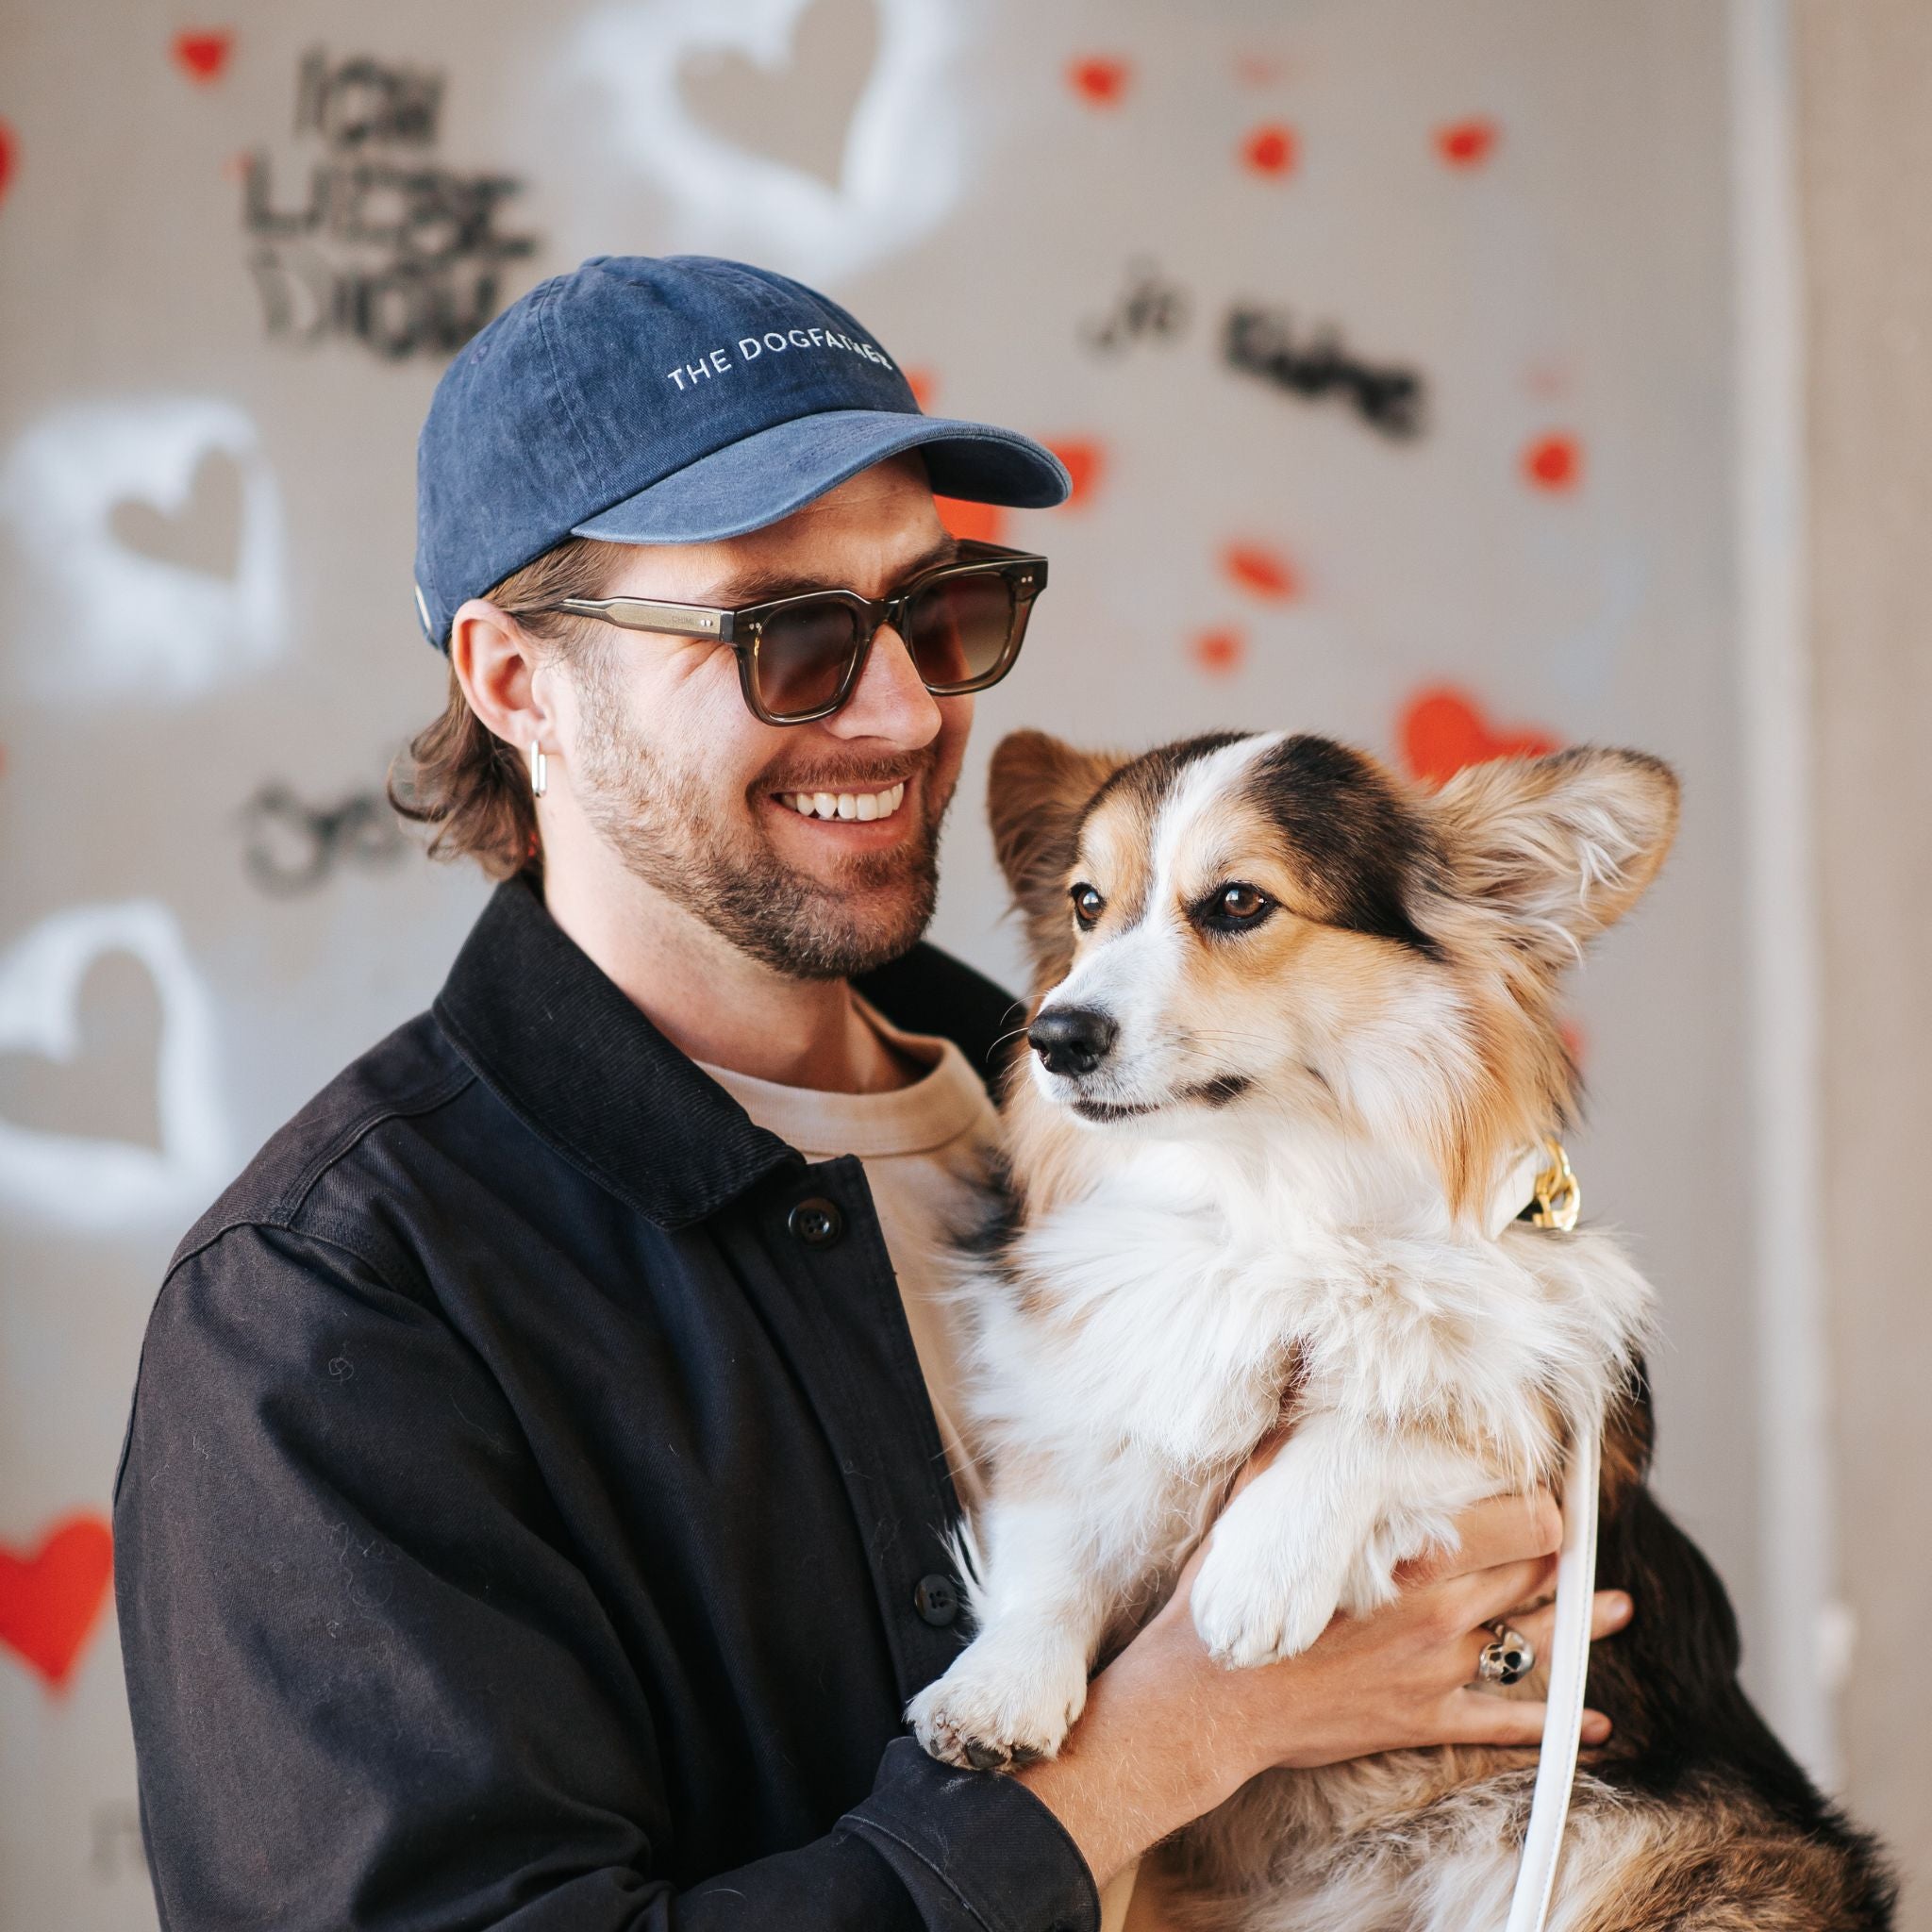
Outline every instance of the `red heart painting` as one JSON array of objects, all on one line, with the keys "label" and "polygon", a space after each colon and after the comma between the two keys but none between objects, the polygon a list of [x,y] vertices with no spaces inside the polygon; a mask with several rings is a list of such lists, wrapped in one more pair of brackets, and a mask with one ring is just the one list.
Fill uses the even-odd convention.
[{"label": "red heart painting", "polygon": [[1438,128],[1435,133],[1435,142],[1441,158],[1449,166],[1466,169],[1478,166],[1490,157],[1499,138],[1500,131],[1495,123],[1486,118],[1476,117],[1451,124]]},{"label": "red heart painting", "polygon": [[1074,60],[1067,70],[1068,80],[1074,91],[1092,106],[1110,107],[1117,105],[1124,96],[1129,83],[1131,71],[1127,63],[1120,58],[1096,57]]},{"label": "red heart painting", "polygon": [[1243,164],[1252,172],[1264,176],[1281,176],[1291,171],[1298,157],[1298,144],[1292,129],[1281,124],[1268,124],[1252,130],[1241,144],[1241,157]]},{"label": "red heart painting", "polygon": [[1424,691],[1409,701],[1401,718],[1400,732],[1404,758],[1412,776],[1440,785],[1467,766],[1504,758],[1545,756],[1558,747],[1557,738],[1534,726],[1492,726],[1474,698],[1451,686]]},{"label": "red heart painting", "polygon": [[111,1532],[105,1518],[78,1512],[52,1525],[35,1552],[25,1556],[0,1545],[0,1645],[15,1652],[54,1688],[64,1687],[104,1609],[111,1573]]},{"label": "red heart painting", "polygon": [[1223,551],[1222,569],[1233,583],[1253,594],[1271,601],[1284,601],[1296,596],[1301,587],[1297,573],[1287,558],[1277,551],[1257,542],[1232,542]]},{"label": "red heart painting", "polygon": [[234,35],[230,29],[185,31],[176,35],[173,44],[173,54],[177,64],[192,79],[203,85],[219,78],[226,64],[232,50]]},{"label": "red heart painting", "polygon": [[1582,451],[1575,439],[1566,435],[1557,434],[1541,438],[1529,444],[1523,453],[1522,463],[1525,477],[1534,487],[1550,491],[1565,491],[1580,484],[1582,470]]},{"label": "red heart painting", "polygon": [[1199,633],[1193,640],[1190,651],[1192,659],[1201,670],[1212,675],[1228,675],[1239,668],[1245,655],[1245,640],[1238,628],[1220,627]]},{"label": "red heart painting", "polygon": [[14,172],[16,150],[14,135],[8,124],[0,121],[0,201],[4,201]]},{"label": "red heart painting", "polygon": [[1096,441],[1085,440],[1050,441],[1047,446],[1067,469],[1071,481],[1069,507],[1082,505],[1096,488],[1104,468],[1105,456],[1102,446]]}]

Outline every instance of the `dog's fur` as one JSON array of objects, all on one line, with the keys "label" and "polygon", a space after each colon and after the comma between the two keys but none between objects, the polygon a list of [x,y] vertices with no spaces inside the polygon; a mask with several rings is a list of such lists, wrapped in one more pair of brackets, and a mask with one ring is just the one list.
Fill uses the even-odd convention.
[{"label": "dog's fur", "polygon": [[[1552,1924],[1560,1928],[1882,1926],[1890,1890],[1874,1851],[1824,1803],[1741,1696],[1735,1625],[1717,1577],[1645,1491],[1650,1424],[1641,1371],[1650,1291],[1608,1239],[1514,1223],[1529,1155],[1569,1120],[1576,1084],[1555,1006],[1561,968],[1646,889],[1674,836],[1678,786],[1666,766],[1635,753],[1590,750],[1471,768],[1437,792],[1407,788],[1367,756],[1317,737],[1220,735],[1116,759],[1021,732],[996,751],[990,791],[995,843],[1035,952],[1038,1060],[1015,1065],[1006,1096],[1008,1209],[968,1272],[974,1425],[992,1462],[992,1496],[976,1529],[975,1641],[908,1713],[926,1749],[956,1763],[1002,1766],[1054,1753],[1082,1707],[1090,1671],[1161,1602],[1250,1452],[1285,1418],[1286,1448],[1221,1514],[1191,1600],[1202,1640],[1227,1665],[1259,1664],[1307,1648],[1339,1608],[1360,1614],[1390,1599],[1397,1563],[1450,1538],[1454,1515],[1478,1498],[1556,1480],[1569,1434],[1588,1416],[1607,1424],[1600,1569],[1638,1602],[1632,1631],[1593,1654],[1589,1696],[1616,1724],[1580,1780]],[[1396,1754],[1318,1772],[1267,1774],[1171,1847],[1195,1924],[1254,1932],[1500,1925],[1533,1779],[1534,1752],[1462,1748]],[[1044,1022],[1086,1027],[1078,1052],[1052,1055]]]}]

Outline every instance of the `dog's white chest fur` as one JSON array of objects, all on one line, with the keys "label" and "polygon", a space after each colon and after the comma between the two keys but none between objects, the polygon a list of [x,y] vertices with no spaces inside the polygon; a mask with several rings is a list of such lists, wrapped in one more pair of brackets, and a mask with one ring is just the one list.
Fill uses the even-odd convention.
[{"label": "dog's white chest fur", "polygon": [[[1128,1445],[1187,1480],[1249,1453],[1291,1393],[1298,1411],[1340,1409],[1373,1426],[1440,1420],[1447,1432],[1488,1440],[1498,1478],[1539,1475],[1550,1443],[1540,1397],[1569,1414],[1602,1394],[1644,1322],[1649,1291],[1601,1235],[1557,1236],[1510,1226],[1496,1240],[1387,1211],[1372,1232],[1351,1201],[1324,1201],[1316,1187],[1201,1150],[1155,1144],[1084,1199],[1030,1224],[973,1292],[979,1326],[974,1353],[983,1418],[1000,1442],[1109,1454]],[[1357,1201],[1371,1184],[1349,1177]]]},{"label": "dog's white chest fur", "polygon": [[1283,1418],[1293,1432],[1273,1466],[1224,1512],[1192,1594],[1193,1618],[1210,1650],[1230,1665],[1257,1665],[1305,1649],[1339,1607],[1363,1613],[1391,1595],[1397,1564],[1450,1535],[1454,1516],[1479,1497],[1548,1477],[1571,1423],[1600,1412],[1641,1334],[1649,1299],[1643,1282],[1604,1238],[1509,1228],[1497,1240],[1394,1207],[1400,1178],[1374,1172],[1294,1174],[1253,1157],[1149,1141],[1080,1199],[1032,1219],[971,1283],[974,1425],[993,1457],[993,1503],[978,1530],[981,1573],[974,1593],[979,1639],[910,1713],[929,1749],[1006,1758],[1055,1749],[1083,1700],[1086,1674],[1100,1641],[1160,1594],[1213,1514],[1236,1468]]},{"label": "dog's white chest fur", "polygon": [[1263,1233],[1177,1155],[1164,1175],[1152,1158],[1080,1205],[1047,1216],[1019,1237],[983,1309],[974,1360],[990,1416],[1001,1436],[1051,1431],[1061,1453],[1108,1456],[1127,1447],[1181,1480],[1211,1476],[1248,1450],[1277,1415],[1308,1280],[1306,1233],[1286,1214]]}]

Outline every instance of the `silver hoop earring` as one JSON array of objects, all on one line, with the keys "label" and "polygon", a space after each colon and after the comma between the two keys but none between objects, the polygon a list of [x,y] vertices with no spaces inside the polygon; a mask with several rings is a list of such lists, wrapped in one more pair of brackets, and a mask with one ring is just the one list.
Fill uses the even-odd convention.
[{"label": "silver hoop earring", "polygon": [[541,798],[547,791],[547,757],[537,741],[532,740],[529,749],[530,779],[533,797]]}]

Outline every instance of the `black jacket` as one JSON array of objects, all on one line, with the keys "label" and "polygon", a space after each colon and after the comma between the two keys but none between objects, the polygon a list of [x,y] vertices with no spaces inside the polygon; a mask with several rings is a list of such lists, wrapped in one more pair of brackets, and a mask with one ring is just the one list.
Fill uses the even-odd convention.
[{"label": "black jacket", "polygon": [[[946,1668],[963,1640],[943,1535],[958,1507],[859,1161],[807,1163],[677,1052],[554,924],[532,890],[512,881],[494,894],[433,1007],[348,1068],[269,1143],[177,1250],[150,1322],[116,1496],[117,1594],[149,1853],[164,1927],[455,1932],[455,1928],[965,1928],[1037,1932],[1098,1924],[1091,1874],[1049,1811],[1012,1780],[938,1767],[902,1731],[906,1699]],[[897,1024],[950,1035],[982,1069],[1009,1008],[1003,992],[924,946],[864,985]]]}]

